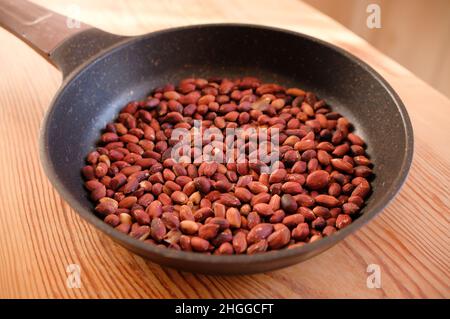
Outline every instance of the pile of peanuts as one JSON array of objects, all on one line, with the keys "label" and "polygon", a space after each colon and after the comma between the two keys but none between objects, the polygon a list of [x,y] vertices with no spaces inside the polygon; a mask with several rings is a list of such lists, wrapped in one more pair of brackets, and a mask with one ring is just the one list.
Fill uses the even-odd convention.
[{"label": "pile of peanuts", "polygon": [[[324,100],[319,99],[311,92],[306,92],[298,88],[286,88],[273,83],[262,83],[258,78],[247,77],[235,80],[216,78],[209,79],[197,78],[184,79],[176,86],[170,84],[156,89],[144,100],[130,103],[123,108],[115,121],[106,125],[97,148],[87,155],[87,165],[82,168],[86,188],[96,205],[95,211],[104,221],[119,231],[149,244],[180,250],[220,255],[233,254],[252,254],[279,249],[296,247],[319,240],[347,226],[358,216],[371,189],[369,181],[372,175],[371,163],[366,155],[364,140],[353,132],[348,119],[331,110]],[[202,128],[215,127],[223,131],[228,128],[255,127],[279,130],[279,159],[274,170],[269,173],[262,172],[260,163],[240,162],[219,163],[214,161],[179,163],[170,156],[176,141],[171,138],[175,128],[191,129],[195,120],[201,121]]]}]

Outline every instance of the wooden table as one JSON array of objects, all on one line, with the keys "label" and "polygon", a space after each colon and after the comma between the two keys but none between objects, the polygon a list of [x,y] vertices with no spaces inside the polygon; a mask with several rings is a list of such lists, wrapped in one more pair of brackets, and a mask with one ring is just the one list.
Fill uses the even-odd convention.
[{"label": "wooden table", "polygon": [[[406,184],[391,205],[368,225],[324,253],[301,264],[277,271],[250,276],[220,277],[190,274],[162,268],[127,251],[85,222],[63,201],[47,179],[40,165],[37,144],[40,123],[45,111],[61,82],[61,74],[31,49],[4,30],[0,31],[0,297],[55,298],[223,298],[236,297],[287,298],[336,297],[376,298],[395,297],[450,297],[449,260],[450,101],[402,67],[385,56],[333,20],[301,2],[293,0],[261,1],[246,1],[242,0],[216,1],[187,0],[181,1],[136,1],[70,0],[81,7],[81,20],[111,32],[133,35],[179,25],[216,22],[242,22],[271,25],[306,33],[343,47],[367,62],[382,74],[401,96],[411,117],[415,134],[415,152],[413,165]],[[67,274],[66,269],[69,264],[78,264],[81,268],[81,289],[71,289],[66,286]],[[366,284],[368,264],[378,264],[381,270],[381,289],[369,289]],[[40,4],[67,15],[73,7],[56,0],[35,0]]]}]

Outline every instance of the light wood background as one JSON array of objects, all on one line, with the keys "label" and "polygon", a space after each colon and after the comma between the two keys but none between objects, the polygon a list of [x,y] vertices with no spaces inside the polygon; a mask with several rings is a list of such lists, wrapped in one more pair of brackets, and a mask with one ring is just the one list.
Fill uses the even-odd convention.
[{"label": "light wood background", "polygon": [[[366,40],[371,44],[410,70],[415,74],[450,98],[450,1],[446,0],[304,0],[339,22]],[[369,29],[365,23],[369,14],[365,11],[369,4],[378,4],[381,11],[381,28]]]},{"label": "light wood background", "polygon": [[[277,26],[306,33],[334,43],[354,53],[378,70],[398,92],[406,105],[413,123],[416,143],[413,166],[406,184],[391,205],[368,225],[324,253],[301,264],[277,271],[249,276],[220,277],[190,274],[162,268],[127,251],[86,223],[62,200],[45,176],[39,162],[37,145],[39,126],[45,111],[60,84],[61,75],[32,50],[4,30],[0,31],[0,298],[173,298],[188,297],[211,298],[222,297],[275,298],[348,297],[364,298],[409,297],[450,297],[449,260],[449,231],[450,129],[450,101],[405,69],[329,18],[301,2],[292,0],[264,1],[253,2],[240,0],[218,1],[187,0],[183,1],[120,1],[70,0],[80,6],[83,20],[106,30],[123,34],[138,34],[178,25],[213,22],[247,22]],[[366,285],[368,264],[378,264],[381,268],[381,289],[369,289]],[[81,289],[68,289],[66,266],[77,263],[81,268]],[[38,0],[40,4],[65,14],[70,13],[67,4],[58,0]]]}]

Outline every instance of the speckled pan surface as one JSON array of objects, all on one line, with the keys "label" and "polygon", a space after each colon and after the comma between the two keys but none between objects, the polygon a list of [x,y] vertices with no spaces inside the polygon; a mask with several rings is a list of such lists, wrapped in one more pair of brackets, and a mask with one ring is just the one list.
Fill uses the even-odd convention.
[{"label": "speckled pan surface", "polygon": [[[229,24],[191,26],[166,30],[134,38],[119,38],[111,40],[111,35],[95,32],[84,36],[97,38],[90,53],[77,56],[82,50],[76,50],[84,42],[76,40],[62,46],[65,51],[56,52],[55,59],[67,76],[46,116],[41,133],[41,154],[43,165],[52,183],[67,202],[86,220],[124,246],[138,254],[162,265],[188,271],[216,274],[239,274],[261,272],[292,265],[322,252],[362,226],[382,210],[397,193],[408,174],[413,154],[413,132],[406,110],[398,96],[382,77],[363,62],[342,50],[324,42],[298,33],[261,26]],[[193,76],[244,76],[249,75],[288,86],[297,86],[314,92],[327,101],[333,108],[349,118],[356,125],[356,132],[366,140],[376,176],[372,183],[373,192],[363,210],[363,215],[348,227],[329,237],[303,247],[249,256],[210,256],[155,247],[135,240],[114,230],[93,214],[93,206],[86,194],[80,172],[85,156],[94,146],[104,125],[115,117],[121,107],[129,101],[144,97],[155,86]],[[100,53],[83,62],[86,57],[101,49]],[[96,42],[103,46],[95,47]],[[108,37],[104,42],[101,37]]]}]

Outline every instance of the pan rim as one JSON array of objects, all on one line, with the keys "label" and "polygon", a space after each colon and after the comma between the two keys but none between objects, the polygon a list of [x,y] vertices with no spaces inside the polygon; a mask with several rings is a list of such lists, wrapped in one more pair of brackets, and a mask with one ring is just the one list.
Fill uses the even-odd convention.
[{"label": "pan rim", "polygon": [[[53,186],[74,211],[84,219],[101,231],[127,247],[135,247],[147,255],[156,255],[174,261],[191,261],[199,264],[210,265],[221,264],[225,265],[238,264],[267,263],[288,258],[292,258],[298,255],[313,253],[311,257],[330,248],[343,239],[360,228],[371,220],[390,204],[405,182],[411,167],[413,155],[414,141],[412,125],[405,106],[398,95],[388,82],[376,71],[364,61],[343,49],[333,44],[299,32],[265,25],[236,23],[214,23],[210,24],[203,24],[189,25],[165,29],[134,37],[130,37],[102,51],[79,66],[62,82],[43,118],[40,131],[39,144],[40,159],[45,172]],[[133,43],[169,33],[191,29],[208,28],[212,27],[221,28],[237,27],[259,29],[284,33],[303,38],[332,50],[355,63],[382,85],[393,101],[402,119],[402,127],[405,133],[405,142],[406,146],[399,173],[393,181],[391,186],[375,204],[371,209],[366,212],[347,227],[330,236],[313,243],[291,249],[286,249],[251,255],[241,255],[219,256],[180,251],[149,245],[117,231],[95,215],[92,210],[85,209],[64,185],[54,168],[46,146],[50,118],[64,92],[67,88],[69,83],[81,76],[88,66],[94,64],[101,59]],[[267,268],[275,269],[283,267],[275,265]],[[247,273],[243,268],[242,273]]]}]

